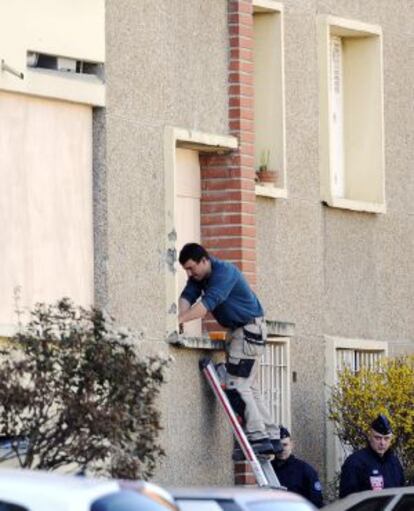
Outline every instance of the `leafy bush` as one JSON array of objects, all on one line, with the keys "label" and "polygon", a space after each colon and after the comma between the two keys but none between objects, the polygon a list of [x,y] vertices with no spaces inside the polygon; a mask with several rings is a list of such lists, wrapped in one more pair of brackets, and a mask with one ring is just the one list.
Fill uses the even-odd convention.
[{"label": "leafy bush", "polygon": [[[116,326],[113,319],[97,308],[87,309],[75,306],[70,300],[65,298],[52,305],[37,304],[31,313],[31,321],[1,350],[0,369],[0,435],[11,439],[11,446],[21,467],[51,470],[75,464],[78,470],[104,474],[120,478],[151,477],[158,459],[165,453],[157,441],[160,428],[160,416],[155,403],[169,360],[161,357],[140,357],[136,349],[140,339],[130,331]],[[25,439],[26,449],[21,449],[20,439]]]},{"label": "leafy bush", "polygon": [[348,369],[341,371],[337,385],[333,387],[331,396],[328,406],[328,417],[334,424],[335,430],[342,444],[351,446],[355,450],[362,448],[366,445],[366,434],[373,419],[380,413],[385,414],[390,420],[394,434],[393,446],[405,469],[407,478],[412,479],[414,472],[414,356],[405,356],[393,359],[385,359],[380,362],[376,370],[364,368],[355,373]]}]

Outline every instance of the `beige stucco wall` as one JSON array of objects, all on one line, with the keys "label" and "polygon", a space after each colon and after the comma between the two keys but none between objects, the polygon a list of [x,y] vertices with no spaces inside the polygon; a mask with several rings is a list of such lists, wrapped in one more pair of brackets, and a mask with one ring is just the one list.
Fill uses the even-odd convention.
[{"label": "beige stucco wall", "polygon": [[[100,193],[95,192],[96,232],[95,242],[99,249],[96,282],[96,296],[121,322],[144,331],[154,348],[165,352],[166,273],[171,271],[166,254],[167,236],[164,218],[166,194],[164,187],[164,130],[167,125],[206,132],[227,135],[227,4],[226,0],[162,1],[106,0],[106,111],[96,122],[96,139],[105,146],[105,151],[96,151],[95,174]],[[199,351],[171,349],[175,359],[161,402],[164,446],[168,454],[156,475],[156,481],[172,484],[206,483],[229,484],[232,480],[232,473],[227,432],[200,376],[198,368]]]},{"label": "beige stucco wall", "polygon": [[[413,210],[414,184],[413,169],[414,147],[411,129],[414,120],[412,112],[407,106],[412,103],[413,80],[410,51],[414,43],[412,20],[407,3],[402,1],[393,2],[392,13],[387,2],[293,0],[285,3],[285,63],[288,200],[258,199],[258,289],[270,318],[296,322],[296,335],[292,343],[292,370],[297,372],[297,382],[292,384],[292,427],[297,437],[297,451],[323,472],[325,423],[323,382],[325,377],[323,334],[390,341],[390,353],[414,351],[414,318],[412,300],[414,293],[414,219]],[[360,213],[326,207],[320,203],[318,149],[319,93],[316,36],[316,18],[317,14],[329,14],[380,25],[383,31],[384,60],[385,147],[387,214]]]},{"label": "beige stucco wall", "polygon": [[[414,290],[413,259],[413,137],[408,128],[413,122],[410,104],[413,85],[408,65],[413,36],[407,4],[398,0],[390,17],[389,6],[382,2],[294,0],[284,3],[285,37],[286,150],[288,199],[258,198],[258,290],[270,319],[295,322],[296,334],[291,343],[291,369],[297,374],[292,386],[292,429],[297,439],[297,453],[310,461],[324,474],[325,429],[324,402],[325,356],[324,335],[390,341],[390,353],[411,350],[414,330],[411,300]],[[95,113],[95,293],[98,303],[106,305],[120,321],[145,332],[148,349],[173,354],[175,359],[161,398],[163,432],[162,439],[167,454],[154,479],[167,484],[230,484],[232,480],[229,435],[221,415],[198,372],[199,351],[171,349],[165,344],[165,275],[172,270],[165,250],[167,233],[165,227],[164,150],[166,125],[227,135],[227,24],[225,0],[141,2],[106,0],[106,111]],[[387,214],[382,215],[331,209],[321,204],[319,166],[319,81],[316,22],[318,14],[328,14],[381,25],[384,39],[385,141]]]}]

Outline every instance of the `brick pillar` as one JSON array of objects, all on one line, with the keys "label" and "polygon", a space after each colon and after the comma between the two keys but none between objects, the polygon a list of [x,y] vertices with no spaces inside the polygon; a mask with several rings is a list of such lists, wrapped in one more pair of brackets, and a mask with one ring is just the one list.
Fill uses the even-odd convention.
[{"label": "brick pillar", "polygon": [[[256,287],[256,257],[255,196],[254,143],[254,102],[253,79],[253,31],[252,0],[228,0],[229,54],[229,82],[228,86],[229,100],[229,133],[239,139],[239,149],[228,155],[200,156],[202,193],[201,202],[201,231],[202,243],[212,254],[235,263],[243,272],[252,287]],[[241,485],[254,485],[256,481],[247,462],[237,462],[235,466],[235,483]],[[209,331],[221,329],[213,320],[207,320],[204,325]]]},{"label": "brick pillar", "polygon": [[239,139],[239,149],[228,155],[201,156],[202,174],[201,221],[202,243],[212,254],[235,263],[243,272],[252,286],[256,285],[255,225],[254,156],[253,67],[252,56],[253,52],[252,5],[251,0],[228,0],[229,51],[229,133]]}]

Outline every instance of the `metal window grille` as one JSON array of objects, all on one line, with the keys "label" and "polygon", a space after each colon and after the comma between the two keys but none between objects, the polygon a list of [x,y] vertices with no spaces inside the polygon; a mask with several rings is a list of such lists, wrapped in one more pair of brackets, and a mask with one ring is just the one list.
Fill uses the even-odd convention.
[{"label": "metal window grille", "polygon": [[259,373],[259,387],[266,407],[270,411],[272,418],[275,423],[290,426],[290,405],[289,401],[290,397],[289,386],[289,356],[288,343],[285,341],[277,341],[269,339],[267,344],[261,361]]},{"label": "metal window grille", "polygon": [[358,372],[362,368],[368,368],[374,371],[378,365],[378,363],[385,354],[385,350],[370,350],[348,349],[337,348],[336,353],[336,370],[337,374],[346,367],[350,369],[354,372]]},{"label": "metal window grille", "polygon": [[[339,374],[343,369],[348,368],[357,373],[361,368],[368,368],[375,371],[381,358],[385,356],[385,350],[372,350],[354,349],[336,348],[336,381]],[[336,436],[335,441],[336,460],[335,461],[336,470],[340,470],[341,467],[346,458],[352,453],[352,449],[348,446],[343,446]]]}]

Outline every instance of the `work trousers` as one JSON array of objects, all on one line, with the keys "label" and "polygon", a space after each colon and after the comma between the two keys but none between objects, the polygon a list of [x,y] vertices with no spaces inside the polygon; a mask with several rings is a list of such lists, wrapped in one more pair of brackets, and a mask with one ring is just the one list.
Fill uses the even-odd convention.
[{"label": "work trousers", "polygon": [[226,387],[232,396],[236,390],[243,404],[240,415],[243,415],[245,431],[250,441],[268,437],[272,439],[280,438],[279,429],[273,422],[269,412],[263,402],[258,384],[258,373],[260,361],[263,354],[267,335],[266,324],[264,318],[257,318],[252,323],[231,331],[231,339],[227,348],[227,364]]}]

